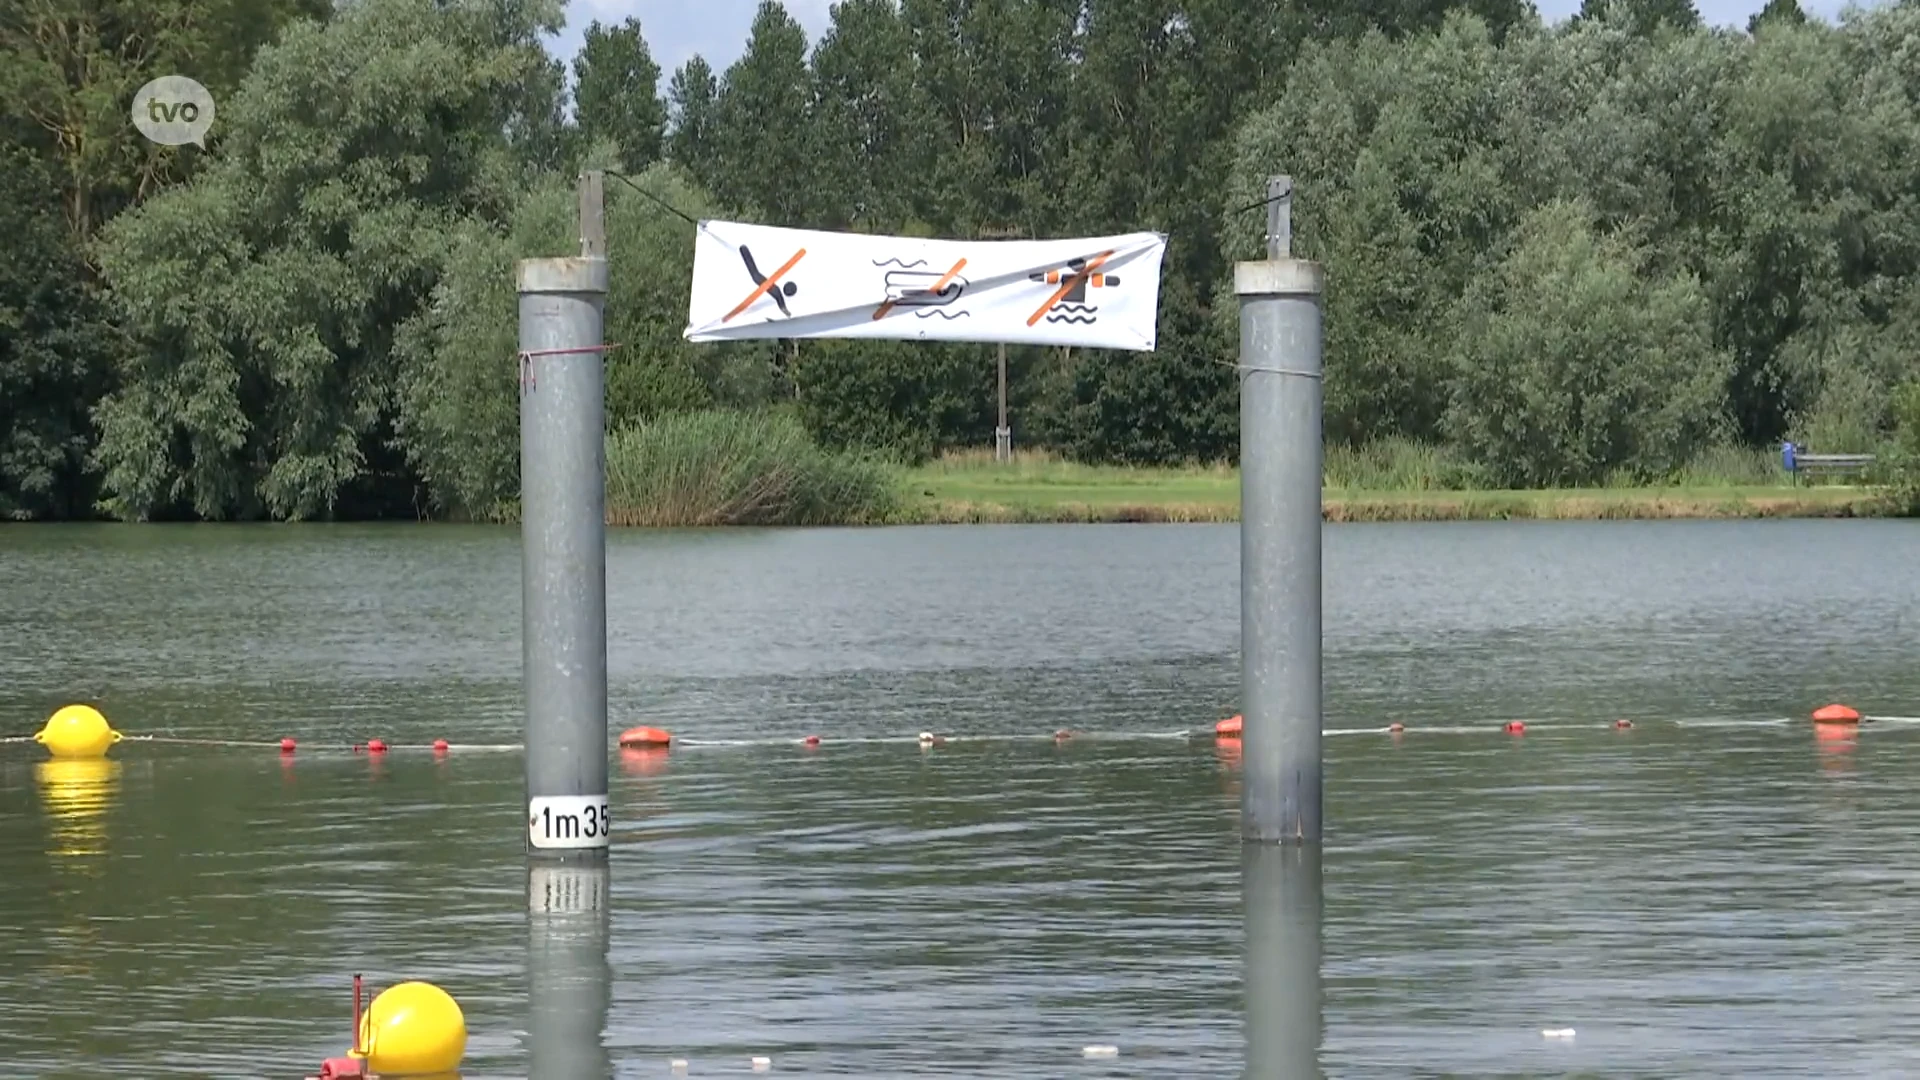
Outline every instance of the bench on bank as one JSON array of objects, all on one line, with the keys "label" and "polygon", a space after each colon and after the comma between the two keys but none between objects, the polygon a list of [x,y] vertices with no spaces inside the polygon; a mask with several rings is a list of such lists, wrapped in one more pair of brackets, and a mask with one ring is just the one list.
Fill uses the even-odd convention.
[{"label": "bench on bank", "polygon": [[1876,458],[1871,454],[1807,454],[1790,441],[1782,444],[1782,458],[1785,469],[1797,478],[1801,476],[1838,475],[1857,474],[1867,469]]}]

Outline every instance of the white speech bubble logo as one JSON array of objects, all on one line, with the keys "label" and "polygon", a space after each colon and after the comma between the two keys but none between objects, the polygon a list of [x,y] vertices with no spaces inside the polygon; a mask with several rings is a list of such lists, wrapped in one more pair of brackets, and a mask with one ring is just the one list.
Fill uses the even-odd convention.
[{"label": "white speech bubble logo", "polygon": [[131,111],[132,122],[148,140],[164,145],[194,144],[204,149],[204,137],[215,116],[214,99],[203,85],[185,76],[171,75],[157,78],[144,85],[134,96]]}]

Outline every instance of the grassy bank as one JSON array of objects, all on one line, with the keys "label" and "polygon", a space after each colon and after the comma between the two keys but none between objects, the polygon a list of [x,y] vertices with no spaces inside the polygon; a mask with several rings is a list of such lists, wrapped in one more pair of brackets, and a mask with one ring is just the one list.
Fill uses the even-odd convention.
[{"label": "grassy bank", "polygon": [[[1888,510],[1877,488],[1828,484],[1796,487],[1775,466],[1771,477],[1752,456],[1734,450],[1699,464],[1673,486],[1584,488],[1517,491],[1447,489],[1439,484],[1453,478],[1439,461],[1427,475],[1407,461],[1378,453],[1376,464],[1391,464],[1391,469],[1372,468],[1360,455],[1328,455],[1324,518],[1331,521],[1426,521],[1528,519],[1652,519],[1881,516]],[[932,523],[1036,522],[1230,522],[1239,519],[1238,471],[1224,466],[1175,469],[1141,469],[1078,465],[1028,451],[1001,465],[984,452],[950,456],[906,473],[907,494],[895,519]]]},{"label": "grassy bank", "polygon": [[[684,413],[609,435],[607,443],[607,523],[628,526],[807,525],[1128,522],[1233,522],[1239,517],[1239,476],[1232,467],[1137,468],[1075,464],[1044,452],[1021,451],[1011,463],[996,463],[989,451],[957,453],[909,470],[867,456],[824,450],[814,443],[791,413],[773,411]],[[1715,450],[1667,485],[1495,491],[1474,487],[1474,471],[1426,447],[1387,443],[1356,451],[1330,450],[1325,467],[1324,517],[1331,522],[1539,519],[1669,519],[1885,516],[1893,509],[1878,487],[1837,484],[1795,485],[1770,455],[1744,450]],[[495,520],[517,520],[517,506],[501,506]]]}]

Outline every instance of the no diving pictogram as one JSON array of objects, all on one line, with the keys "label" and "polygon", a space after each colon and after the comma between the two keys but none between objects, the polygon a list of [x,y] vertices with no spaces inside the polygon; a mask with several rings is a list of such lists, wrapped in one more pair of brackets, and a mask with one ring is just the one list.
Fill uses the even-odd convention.
[{"label": "no diving pictogram", "polygon": [[806,248],[800,249],[771,274],[763,276],[757,266],[751,252],[744,243],[738,249],[749,275],[756,283],[756,288],[720,321],[727,322],[742,313],[762,295],[770,295],[785,316],[792,317],[785,300],[797,293],[797,285],[789,281],[783,285],[779,282],[806,254]]}]

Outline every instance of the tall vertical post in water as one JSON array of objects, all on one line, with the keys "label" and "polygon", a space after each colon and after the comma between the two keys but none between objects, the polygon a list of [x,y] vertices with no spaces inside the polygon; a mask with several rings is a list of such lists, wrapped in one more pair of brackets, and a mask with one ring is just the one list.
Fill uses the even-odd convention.
[{"label": "tall vertical post in water", "polygon": [[517,265],[521,433],[521,506],[523,545],[523,690],[525,699],[528,854],[547,858],[603,860],[609,835],[605,576],[603,307],[608,285],[599,172],[580,177],[582,256],[521,260]]},{"label": "tall vertical post in water", "polygon": [[1322,820],[1321,704],[1322,355],[1321,266],[1290,257],[1290,177],[1269,179],[1267,259],[1235,265],[1235,289],[1240,301],[1241,483],[1241,622],[1243,743],[1242,834],[1250,840],[1319,844]]}]

